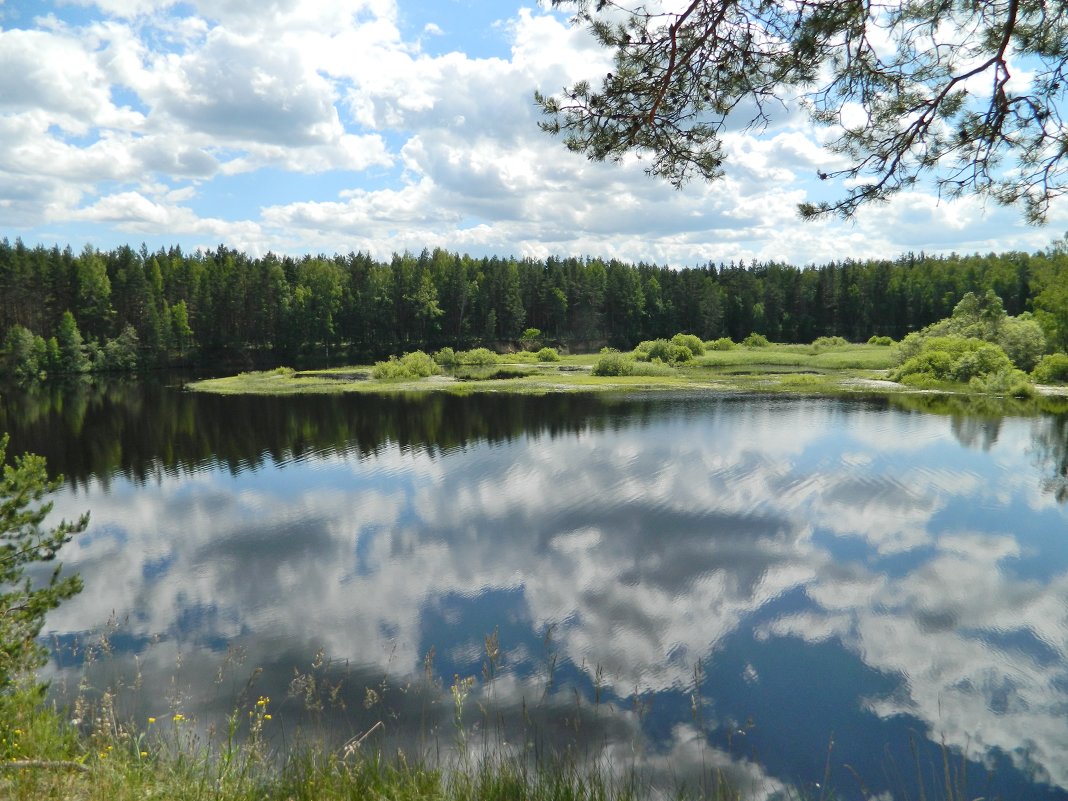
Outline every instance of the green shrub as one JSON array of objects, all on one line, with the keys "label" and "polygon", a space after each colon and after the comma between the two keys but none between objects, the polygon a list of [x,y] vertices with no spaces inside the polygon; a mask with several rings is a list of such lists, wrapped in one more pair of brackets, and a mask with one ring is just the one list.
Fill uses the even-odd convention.
[{"label": "green shrub", "polygon": [[742,340],[742,346],[749,348],[768,347],[772,343],[762,334],[753,332]]},{"label": "green shrub", "polygon": [[601,354],[592,370],[592,374],[598,376],[621,376],[630,374],[630,369],[633,364],[633,359],[617,351],[602,349]]},{"label": "green shrub", "polygon": [[460,363],[457,355],[453,348],[446,346],[434,353],[433,358],[435,363],[442,367],[452,367]]},{"label": "green shrub", "polygon": [[422,351],[417,351],[406,354],[402,358],[392,357],[387,361],[377,362],[372,369],[372,377],[379,380],[408,380],[427,377],[441,373],[441,369],[428,354]]},{"label": "green shrub", "polygon": [[498,363],[499,359],[498,354],[484,347],[480,347],[464,352],[456,353],[460,363],[465,365],[482,366],[494,365]]},{"label": "green shrub", "polygon": [[703,344],[706,350],[721,351],[726,351],[734,349],[737,345],[728,337],[723,337]]},{"label": "green shrub", "polygon": [[602,349],[601,354],[592,371],[593,375],[602,376],[665,376],[674,374],[674,370],[666,364],[659,360],[647,362],[638,362],[632,354],[625,354],[609,349]]},{"label": "green shrub", "polygon": [[704,345],[701,339],[695,335],[682,333],[678,333],[671,338],[671,343],[686,348],[690,351],[692,357],[703,355],[704,351]]},{"label": "green shrub", "polygon": [[693,357],[693,353],[689,348],[664,339],[659,339],[648,341],[643,341],[635,348],[634,356],[637,360],[650,362],[657,361],[667,364],[673,364],[690,361]]},{"label": "green shrub", "polygon": [[1020,370],[1031,371],[1049,347],[1041,327],[1031,314],[1026,312],[1016,317],[1006,317],[1002,322],[997,332],[996,341]]},{"label": "green shrub", "polygon": [[560,356],[556,349],[549,347],[542,347],[535,355],[539,362],[556,362],[560,361]]},{"label": "green shrub", "polygon": [[975,378],[983,378],[1002,371],[1014,370],[1011,360],[999,346],[977,339],[955,336],[921,338],[919,351],[890,373],[890,379],[910,383],[937,381],[948,382],[968,382]]},{"label": "green shrub", "polygon": [[520,337],[520,344],[527,350],[531,350],[539,345],[542,338],[543,332],[537,328],[530,327],[525,329]]},{"label": "green shrub", "polygon": [[1036,397],[1036,392],[1027,375],[1018,369],[1007,369],[972,378],[969,383],[972,389],[983,393],[1008,396],[1023,399]]},{"label": "green shrub", "polygon": [[881,346],[890,346],[894,344],[893,338],[889,336],[882,336],[874,335],[867,340],[867,344]]},{"label": "green shrub", "polygon": [[1068,354],[1060,352],[1044,356],[1033,369],[1032,374],[1035,381],[1046,384],[1063,383],[1068,383]]},{"label": "green shrub", "polygon": [[812,347],[818,350],[832,348],[844,347],[849,344],[847,340],[839,336],[821,336],[812,342]]}]

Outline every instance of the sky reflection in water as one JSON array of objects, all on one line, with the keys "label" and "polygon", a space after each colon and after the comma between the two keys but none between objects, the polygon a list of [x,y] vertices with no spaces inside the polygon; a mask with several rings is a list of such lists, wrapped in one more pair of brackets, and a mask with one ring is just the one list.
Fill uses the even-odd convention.
[{"label": "sky reflection in water", "polygon": [[[851,764],[874,792],[916,773],[909,738],[918,734],[927,760],[940,740],[997,770],[998,787],[1030,797],[1068,797],[1068,562],[1066,511],[1049,489],[1050,445],[1063,441],[1064,421],[1051,417],[972,422],[897,410],[879,402],[709,397],[573,402],[503,399],[428,401],[446,428],[457,415],[503,415],[520,420],[508,435],[458,436],[445,443],[393,434],[369,447],[358,436],[289,450],[270,440],[244,460],[204,458],[155,471],[155,481],[88,474],[56,502],[61,515],[92,510],[92,528],[69,548],[65,563],[85,577],[86,591],[49,618],[48,630],[66,647],[85,642],[112,618],[114,655],[93,668],[97,686],[140,663],[145,685],[125,702],[136,716],[167,711],[172,682],[183,691],[182,710],[205,720],[223,717],[254,668],[263,668],[255,691],[269,693],[290,726],[309,717],[291,691],[295,671],[341,687],[317,724],[348,736],[380,719],[396,741],[452,741],[450,685],[454,674],[479,676],[468,710],[473,733],[493,719],[495,741],[575,743],[585,754],[629,762],[637,745],[649,752],[648,770],[670,776],[722,763],[766,795],[786,783],[821,781],[829,741],[839,786],[855,787],[842,765]],[[382,402],[351,398],[325,401],[335,413],[361,420],[380,411]],[[492,684],[484,681],[485,636],[499,630],[501,661]],[[77,658],[61,654],[60,679],[74,680]],[[198,420],[217,407],[185,396]],[[314,427],[318,406],[291,412]],[[424,674],[424,659],[432,649],[434,685]],[[419,417],[419,400],[411,404],[397,419]],[[479,716],[476,702],[502,715]]]}]

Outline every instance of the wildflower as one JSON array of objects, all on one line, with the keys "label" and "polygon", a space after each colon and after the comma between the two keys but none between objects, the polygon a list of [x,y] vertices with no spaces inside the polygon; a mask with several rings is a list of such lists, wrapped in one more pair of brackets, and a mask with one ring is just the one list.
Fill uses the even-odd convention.
[{"label": "wildflower", "polygon": [[144,758],[148,756],[148,752],[146,751],[141,751],[140,754],[141,757]]},{"label": "wildflower", "polygon": [[149,724],[153,724],[156,722],[156,718],[151,716],[147,718],[147,720]]},{"label": "wildflower", "polygon": [[257,701],[257,705],[262,707],[267,705],[270,699],[264,696],[260,696]]},{"label": "wildflower", "polygon": [[175,713],[172,719],[174,722],[179,723],[186,719],[184,715],[180,713]]},{"label": "wildflower", "polygon": [[273,717],[269,714],[265,714],[267,715],[264,715],[264,720],[271,720],[272,718]]}]

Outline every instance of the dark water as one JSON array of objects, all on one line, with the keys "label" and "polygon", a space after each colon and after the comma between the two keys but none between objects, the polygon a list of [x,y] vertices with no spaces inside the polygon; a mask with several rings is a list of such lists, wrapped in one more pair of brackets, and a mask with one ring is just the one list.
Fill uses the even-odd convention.
[{"label": "dark water", "polygon": [[[90,509],[92,528],[70,545],[64,561],[85,578],[85,593],[49,617],[56,692],[70,692],[82,676],[89,694],[120,684],[120,714],[168,722],[174,710],[207,725],[270,695],[272,738],[282,748],[300,726],[345,740],[381,723],[368,741],[409,750],[448,748],[462,736],[468,748],[558,749],[644,771],[670,786],[719,766],[759,797],[789,784],[812,788],[826,776],[847,797],[916,797],[915,774],[942,776],[943,743],[955,770],[967,768],[970,797],[1068,798],[1068,508],[1064,504],[1068,417],[940,416],[878,402],[724,396],[642,397],[215,398],[147,384],[4,395],[0,428],[12,432],[11,452],[36,451],[68,477],[56,510],[66,518]],[[455,677],[476,677],[457,720]]]}]

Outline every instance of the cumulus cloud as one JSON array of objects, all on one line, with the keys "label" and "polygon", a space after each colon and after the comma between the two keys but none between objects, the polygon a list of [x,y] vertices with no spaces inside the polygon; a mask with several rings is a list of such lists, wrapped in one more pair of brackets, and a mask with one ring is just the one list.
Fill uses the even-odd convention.
[{"label": "cumulus cloud", "polygon": [[[841,165],[819,145],[827,136],[793,112],[780,114],[763,134],[731,129],[723,138],[729,158],[727,178],[713,185],[694,183],[677,192],[644,174],[644,162],[628,157],[621,165],[590,164],[538,130],[533,90],[555,93],[579,78],[597,78],[610,68],[610,56],[583,30],[544,8],[501,8],[501,18],[480,33],[504,43],[503,56],[482,59],[457,50],[430,56],[416,37],[439,35],[438,23],[401,14],[394,0],[288,0],[175,3],[170,0],[81,0],[83,15],[67,20],[63,3],[0,34],[0,151],[20,164],[4,173],[23,185],[21,202],[0,205],[0,222],[31,232],[47,221],[50,232],[87,220],[86,211],[108,194],[143,192],[146,182],[191,190],[186,207],[193,216],[217,217],[202,210],[217,194],[238,195],[228,215],[231,225],[251,235],[250,250],[335,251],[356,242],[377,255],[426,246],[515,255],[590,254],[681,266],[727,259],[775,259],[801,264],[850,256],[892,256],[904,250],[1036,249],[1047,244],[1048,234],[1018,225],[1016,212],[985,209],[973,200],[943,201],[919,189],[846,224],[834,221],[803,224],[796,217],[796,204],[834,190],[815,180],[816,172]],[[259,174],[268,167],[277,188],[289,174],[345,176],[327,191],[296,190],[291,199],[261,207],[261,198],[246,188],[234,191],[233,177]],[[169,241],[177,234],[159,224],[139,230],[149,241]],[[100,217],[101,240],[121,241],[125,229]],[[1068,213],[1058,204],[1052,213],[1054,224]]]}]

